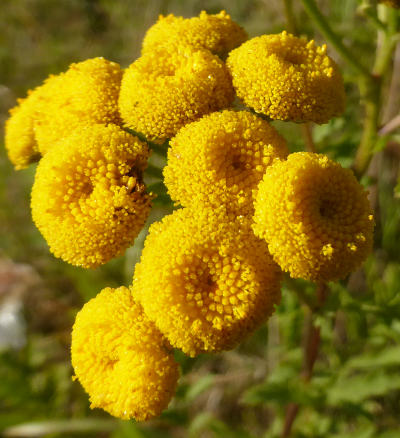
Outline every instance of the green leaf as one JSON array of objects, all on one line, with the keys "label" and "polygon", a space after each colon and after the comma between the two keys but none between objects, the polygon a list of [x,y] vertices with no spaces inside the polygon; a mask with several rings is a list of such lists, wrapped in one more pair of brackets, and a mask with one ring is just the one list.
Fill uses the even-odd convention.
[{"label": "green leaf", "polygon": [[148,165],[145,170],[145,176],[148,175],[159,179],[163,179],[163,176],[162,169],[151,164],[148,164]]},{"label": "green leaf", "polygon": [[348,402],[357,404],[371,397],[382,396],[391,391],[400,389],[400,375],[397,373],[386,374],[380,370],[369,374],[364,374],[339,378],[330,389],[327,395],[327,400],[328,404],[336,406]]},{"label": "green leaf", "polygon": [[162,181],[151,184],[150,183],[147,187],[147,192],[152,192],[158,195],[163,195],[167,194],[167,190],[163,182]]},{"label": "green leaf", "polygon": [[202,377],[190,386],[186,394],[186,399],[192,401],[202,393],[208,389],[214,384],[215,380],[215,376],[211,374]]},{"label": "green leaf", "polygon": [[364,354],[353,358],[348,361],[343,369],[343,372],[350,372],[355,369],[374,368],[391,366],[400,365],[400,345],[396,346],[388,347],[382,351],[378,352]]}]

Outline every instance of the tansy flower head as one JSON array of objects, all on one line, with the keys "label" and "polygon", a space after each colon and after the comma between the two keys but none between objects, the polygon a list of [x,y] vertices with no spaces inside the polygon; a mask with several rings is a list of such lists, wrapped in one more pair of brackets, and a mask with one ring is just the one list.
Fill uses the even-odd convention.
[{"label": "tansy flower head", "polygon": [[84,306],[78,314],[73,328],[71,349],[72,363],[76,376],[85,390],[89,394],[92,408],[101,408],[114,416],[125,419],[133,418],[140,422],[159,415],[166,407],[174,394],[179,373],[177,364],[168,348],[167,342],[153,324],[144,314],[140,305],[134,302],[128,288],[122,287],[116,289],[108,288],[104,289]]},{"label": "tansy flower head", "polygon": [[109,61],[103,58],[94,58],[78,63],[73,63],[66,72],[58,75],[58,80],[53,82],[53,86],[47,93],[51,95],[46,104],[41,107],[41,111],[37,114],[35,122],[35,132],[40,152],[44,154],[55,145],[58,141],[83,124],[108,123],[120,124],[117,101],[119,93],[122,72],[118,64]]},{"label": "tansy flower head", "polygon": [[230,110],[226,110],[205,116],[200,120],[187,125],[172,139],[170,148],[168,152],[168,164],[164,169],[165,183],[172,199],[186,206],[194,205],[199,202],[214,206],[224,204],[230,209],[244,214],[253,210],[252,190],[256,188],[266,169],[274,160],[283,159],[287,156],[288,152],[285,141],[272,126],[260,118],[246,111],[237,112]]},{"label": "tansy flower head", "polygon": [[322,155],[303,152],[289,154],[287,161],[277,162],[268,168],[263,179],[260,183],[255,204],[254,232],[268,242],[269,249],[276,262],[294,278],[301,278],[317,281],[328,281],[341,279],[360,266],[372,249],[372,244],[374,221],[366,192],[356,179],[351,171],[343,168],[337,163]]},{"label": "tansy flower head", "polygon": [[148,139],[162,143],[165,139],[170,138],[185,124],[195,120],[205,114],[230,106],[233,101],[234,93],[229,75],[224,63],[216,56],[205,50],[196,50],[181,47],[179,50],[171,52],[163,51],[147,53],[136,61],[125,71],[122,82],[119,103],[121,115],[126,126],[145,135]]},{"label": "tansy flower head", "polygon": [[223,209],[207,210],[206,208],[197,210],[181,209],[166,217],[159,223],[153,224],[147,237],[140,262],[136,265],[132,288],[133,295],[142,305],[146,314],[169,340],[172,345],[192,356],[204,352],[212,352],[230,349],[234,347],[261,324],[273,311],[280,298],[280,270],[269,255],[265,242],[256,238],[249,227],[234,221]]},{"label": "tansy flower head", "polygon": [[32,116],[34,112],[34,102],[29,97],[26,99],[20,99],[18,105],[10,110],[10,118],[6,121],[5,128],[5,146],[7,150],[9,159],[17,170],[25,168],[31,163],[37,161],[40,157],[40,156],[34,134]]},{"label": "tansy flower head", "polygon": [[257,112],[263,113],[274,119],[302,122],[313,121],[320,124],[328,122],[331,118],[339,115],[344,111],[345,95],[342,77],[336,64],[326,53],[326,46],[316,46],[314,42],[282,32],[281,34],[265,35],[251,39],[230,53],[227,62],[233,78],[233,83],[239,97]]},{"label": "tansy flower head", "polygon": [[59,76],[49,76],[41,86],[37,87],[33,90],[29,90],[26,98],[22,99],[18,99],[18,104],[10,110],[10,118],[6,121],[5,128],[5,145],[10,160],[14,165],[17,170],[25,168],[31,163],[39,160],[41,156],[35,134],[35,124],[42,110],[52,98],[54,84],[59,80]]},{"label": "tansy flower head", "polygon": [[32,191],[31,205],[33,220],[49,245],[54,255],[74,265],[86,267],[95,267],[122,253],[132,242],[143,226],[150,209],[150,198],[142,181],[142,172],[146,166],[148,155],[148,146],[115,125],[93,125],[82,128],[60,142],[43,157],[38,166]]},{"label": "tansy flower head", "polygon": [[162,47],[167,47],[169,50],[175,46],[186,45],[198,49],[206,49],[215,54],[224,55],[245,41],[247,37],[245,30],[232,20],[230,16],[224,11],[214,15],[209,15],[203,10],[199,16],[186,19],[182,17],[176,17],[172,14],[165,16],[160,16],[158,22],[151,27],[147,32],[143,41],[142,53],[148,53],[154,50],[158,50]]}]

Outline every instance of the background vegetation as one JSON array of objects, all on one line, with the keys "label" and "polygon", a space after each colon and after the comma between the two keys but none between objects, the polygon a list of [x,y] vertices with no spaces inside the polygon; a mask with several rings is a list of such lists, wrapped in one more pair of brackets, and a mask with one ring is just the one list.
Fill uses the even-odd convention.
[{"label": "background vegetation", "polygon": [[[342,67],[348,99],[345,114],[325,125],[311,127],[314,148],[350,167],[361,142],[366,150],[375,153],[368,171],[356,163],[356,169],[364,184],[369,187],[371,201],[376,213],[375,251],[363,268],[346,280],[316,291],[315,284],[285,279],[282,303],[268,323],[237,349],[226,353],[190,359],[178,354],[183,371],[177,395],[161,418],[142,425],[115,420],[100,410],[90,411],[86,395],[78,383],[72,382],[69,355],[70,330],[75,314],[85,302],[107,286],[129,285],[145,234],[144,231],[125,255],[91,272],[73,267],[53,257],[30,219],[29,201],[35,168],[15,172],[8,160],[4,148],[0,148],[0,432],[5,437],[59,437],[63,436],[128,438],[183,437],[228,437],[237,438],[290,436],[296,437],[361,438],[398,438],[400,433],[400,203],[395,193],[400,161],[400,132],[396,118],[400,109],[400,51],[398,42],[398,13],[389,13],[382,5],[378,11],[373,1],[341,0],[320,0],[318,6],[340,39],[353,53],[349,56],[328,44],[329,52]],[[308,1],[295,2],[276,0],[0,0],[0,138],[8,110],[28,89],[36,86],[49,74],[65,70],[71,62],[101,55],[126,67],[139,55],[141,38],[160,13],[193,16],[203,9],[212,14],[224,9],[253,36],[290,29],[324,43],[323,28],[317,26],[304,7]],[[295,124],[274,122],[275,127],[287,138],[291,151],[310,148],[310,138]],[[170,206],[159,204],[150,218],[154,220],[169,212]],[[377,80],[369,83],[357,69],[358,62]]]}]

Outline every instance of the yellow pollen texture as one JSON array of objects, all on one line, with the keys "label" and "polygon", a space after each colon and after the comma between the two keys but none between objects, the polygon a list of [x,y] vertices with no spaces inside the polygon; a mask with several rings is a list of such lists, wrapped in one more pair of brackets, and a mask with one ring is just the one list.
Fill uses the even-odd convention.
[{"label": "yellow pollen texture", "polygon": [[10,118],[6,121],[5,128],[5,146],[7,150],[10,161],[14,164],[14,167],[18,170],[25,168],[31,163],[39,160],[41,155],[35,134],[35,124],[41,112],[52,98],[54,84],[59,80],[58,76],[49,76],[42,85],[28,91],[28,96],[23,99],[18,99],[18,104],[10,110]]},{"label": "yellow pollen texture", "polygon": [[288,155],[287,161],[277,162],[268,168],[259,186],[255,204],[254,233],[267,241],[269,249],[275,261],[294,278],[302,278],[315,281],[334,281],[345,278],[349,273],[357,269],[372,250],[374,221],[366,192],[356,179],[351,170],[345,169],[324,155],[301,152]]},{"label": "yellow pollen texture", "polygon": [[93,299],[86,303],[76,317],[72,332],[71,357],[76,377],[90,397],[91,408],[102,408],[113,416],[128,420],[132,418],[141,421],[158,416],[168,405],[175,392],[179,372],[177,364],[168,348],[168,343],[154,325],[144,314],[140,305],[134,302],[128,288],[121,287],[116,289],[108,288],[104,289]]},{"label": "yellow pollen texture", "polygon": [[253,331],[273,313],[274,307],[280,300],[280,286],[281,272],[270,256],[265,242],[255,237],[250,227],[236,221],[223,209],[205,210],[181,209],[166,217],[161,222],[153,224],[147,237],[140,262],[136,265],[132,288],[133,295],[142,305],[146,314],[169,340],[173,346],[182,349],[187,355],[194,356],[203,352],[214,352],[233,348]]},{"label": "yellow pollen texture", "polygon": [[209,15],[203,10],[199,16],[186,19],[182,17],[177,17],[172,14],[165,16],[160,15],[159,19],[156,24],[149,28],[143,41],[142,48],[142,54],[165,47],[169,49],[182,45],[186,45],[198,49],[206,49],[215,54],[222,56],[243,43],[247,38],[247,34],[243,28],[233,21],[230,16],[224,11],[214,15]]},{"label": "yellow pollen texture", "polygon": [[172,199],[184,206],[194,206],[200,203],[211,206],[218,206],[224,204],[228,209],[243,214],[252,214],[253,208],[252,192],[257,186],[267,167],[277,160],[286,158],[288,151],[285,141],[270,124],[250,112],[226,110],[208,115],[197,121],[187,125],[170,141],[171,147],[168,151],[168,160],[167,165],[164,169],[164,181]]},{"label": "yellow pollen texture", "polygon": [[136,61],[125,71],[122,81],[119,103],[120,112],[125,126],[143,134],[150,140],[161,143],[166,139],[173,137],[182,126],[199,118],[204,115],[230,106],[234,98],[234,92],[229,74],[224,63],[216,56],[205,50],[196,50],[186,47],[182,47],[174,51],[155,51],[147,53]]},{"label": "yellow pollen texture", "polygon": [[43,157],[38,166],[32,191],[31,200],[32,217],[54,255],[74,265],[90,268],[96,267],[123,253],[140,231],[146,220],[151,207],[151,200],[142,181],[142,174],[147,164],[148,152],[147,145],[118,127],[111,124],[107,126],[101,125],[93,125],[84,127],[67,137]]},{"label": "yellow pollen texture", "polygon": [[303,38],[298,38],[284,31],[280,34],[265,35],[251,39],[230,53],[227,61],[227,65],[232,75],[234,88],[244,103],[258,112],[265,114],[273,119],[301,122],[312,121],[319,124],[326,123],[332,118],[342,114],[345,104],[345,96],[343,82],[338,66],[326,53],[326,46],[317,47],[313,41],[308,41]]},{"label": "yellow pollen texture", "polygon": [[53,81],[52,87],[47,90],[48,97],[46,105],[42,105],[40,110],[36,116],[34,126],[35,134],[41,154],[43,155],[73,130],[85,124],[106,124],[111,123],[121,125],[117,103],[122,75],[122,71],[118,64],[99,57],[91,59],[78,63],[73,63],[66,72],[56,76],[57,80]]}]

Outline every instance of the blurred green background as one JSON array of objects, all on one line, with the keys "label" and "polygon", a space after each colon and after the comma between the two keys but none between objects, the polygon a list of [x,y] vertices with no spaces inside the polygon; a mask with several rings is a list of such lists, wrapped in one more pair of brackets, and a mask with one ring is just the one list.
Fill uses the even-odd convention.
[{"label": "blurred green background", "polygon": [[[145,234],[145,230],[125,255],[95,270],[85,270],[67,265],[50,254],[45,242],[32,223],[29,205],[35,166],[16,172],[8,161],[4,148],[0,149],[0,435],[7,437],[110,437],[114,438],[169,437],[280,437],[286,409],[290,402],[300,406],[291,437],[400,438],[400,202],[393,194],[399,171],[400,153],[398,133],[394,132],[386,148],[375,156],[364,184],[369,185],[377,222],[375,250],[363,269],[352,275],[348,281],[330,285],[330,293],[325,308],[311,315],[308,303],[313,300],[315,285],[304,281],[285,280],[282,303],[268,323],[238,348],[226,353],[190,359],[176,353],[183,369],[178,391],[169,408],[160,418],[144,424],[116,420],[99,410],[90,411],[87,396],[77,382],[72,382],[69,355],[70,333],[75,314],[85,302],[107,286],[129,285]],[[101,55],[126,67],[139,56],[141,41],[147,28],[155,22],[159,14],[173,13],[187,17],[198,15],[201,9],[214,14],[224,9],[253,36],[281,31],[286,28],[284,1],[278,0],[0,0],[0,130],[2,139],[9,108],[31,88],[39,85],[48,74],[66,70],[70,63]],[[350,166],[361,135],[362,111],[355,77],[334,51],[329,53],[342,67],[348,99],[346,113],[326,125],[313,127],[313,136],[318,151],[326,153],[346,166]],[[318,1],[334,29],[367,65],[371,65],[376,45],[376,29],[363,13],[358,0]],[[311,320],[321,328],[322,344],[312,380],[306,384],[300,376],[303,368],[303,347]],[[383,119],[389,120],[399,112],[399,67],[384,77],[392,97],[384,105]],[[304,149],[300,127],[294,124],[275,122],[277,129],[287,138],[291,151]],[[300,32],[323,42],[299,3],[294,1],[294,12]],[[164,206],[156,206],[149,221],[159,219],[171,209]]]}]

